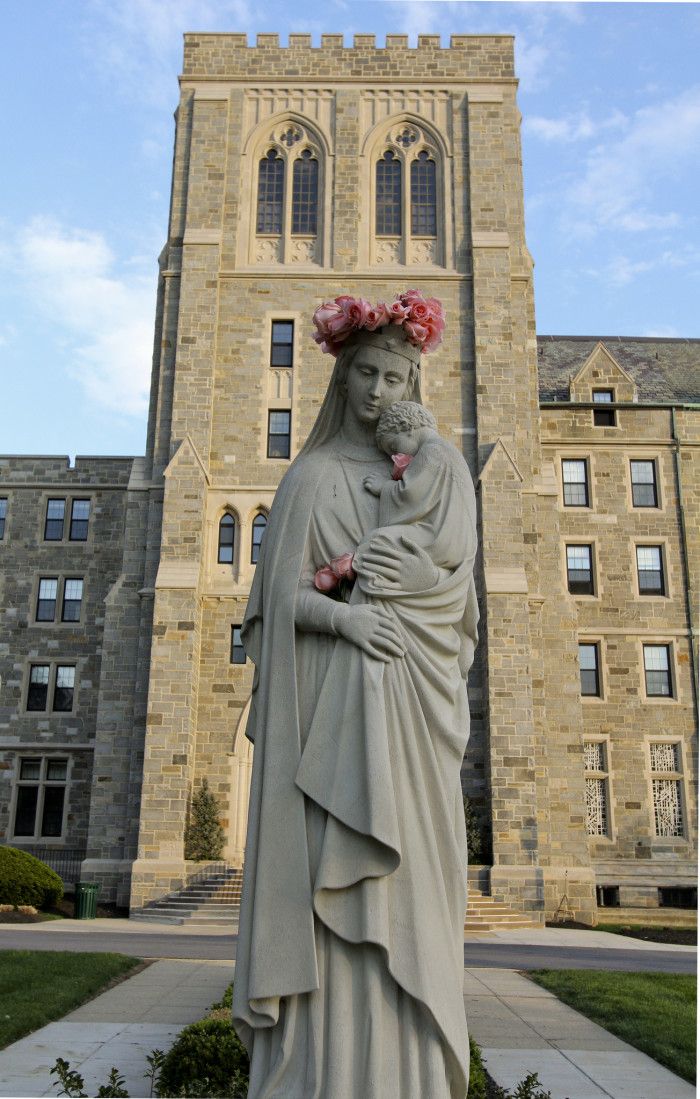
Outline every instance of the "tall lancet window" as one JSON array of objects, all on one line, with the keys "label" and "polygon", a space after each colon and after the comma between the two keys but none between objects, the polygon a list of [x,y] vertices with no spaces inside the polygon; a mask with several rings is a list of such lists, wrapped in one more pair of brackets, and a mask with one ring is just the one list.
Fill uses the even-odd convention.
[{"label": "tall lancet window", "polygon": [[257,232],[270,235],[281,234],[283,227],[284,179],[284,162],[274,149],[270,149],[266,156],[261,159],[259,166],[257,215]]},{"label": "tall lancet window", "polygon": [[294,162],[293,168],[292,215],[292,234],[316,235],[317,230],[318,200],[318,162],[313,156],[310,150],[306,149]]},{"label": "tall lancet window", "polygon": [[437,233],[437,202],[436,169],[435,161],[431,159],[426,151],[421,151],[411,165],[411,232],[413,236],[435,237]]},{"label": "tall lancet window", "polygon": [[402,203],[401,164],[391,150],[387,150],[376,164],[376,236],[402,236]]},{"label": "tall lancet window", "polygon": [[232,564],[234,560],[235,530],[235,520],[231,514],[225,513],[219,522],[217,562],[224,564]]}]

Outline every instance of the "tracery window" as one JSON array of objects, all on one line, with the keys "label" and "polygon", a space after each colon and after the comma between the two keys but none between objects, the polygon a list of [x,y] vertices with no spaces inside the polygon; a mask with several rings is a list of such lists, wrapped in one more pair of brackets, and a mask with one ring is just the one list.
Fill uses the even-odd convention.
[{"label": "tracery window", "polygon": [[438,263],[443,261],[444,242],[440,242],[442,205],[439,200],[441,181],[441,160],[435,141],[416,124],[403,122],[388,130],[374,155],[373,169],[374,199],[372,259],[379,264]]},{"label": "tracery window", "polygon": [[259,159],[256,191],[257,205],[252,259],[257,262],[311,263],[320,261],[318,247],[322,216],[320,203],[322,192],[321,149],[315,137],[300,124],[283,121],[269,133],[268,143]]},{"label": "tracery window", "polygon": [[684,837],[684,826],[682,796],[682,769],[680,744],[676,742],[651,742],[650,747],[650,768],[652,775],[652,791],[655,835],[659,837]]},{"label": "tracery window", "polygon": [[609,836],[609,809],[608,774],[606,745],[601,741],[584,742],[585,795],[586,801],[586,829],[589,836]]}]

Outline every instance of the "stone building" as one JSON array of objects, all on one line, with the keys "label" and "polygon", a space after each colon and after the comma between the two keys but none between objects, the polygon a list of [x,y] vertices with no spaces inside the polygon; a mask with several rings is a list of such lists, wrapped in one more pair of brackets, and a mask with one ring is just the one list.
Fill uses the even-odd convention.
[{"label": "stone building", "polygon": [[[188,801],[205,776],[221,803],[229,864],[242,863],[250,764],[244,721],[253,676],[237,635],[275,487],[313,424],[332,365],[311,341],[310,314],[317,303],[342,291],[380,301],[412,285],[443,300],[449,321],[444,344],[423,364],[423,394],[443,433],[462,449],[478,489],[481,549],[477,566],[482,638],[468,687],[473,729],[463,769],[464,787],[490,833],[489,885],[493,894],[541,921],[565,895],[579,918],[593,921],[598,903],[649,906],[687,903],[696,880],[696,620],[700,555],[700,341],[536,337],[531,260],[525,240],[519,125],[511,37],[454,36],[448,49],[428,34],[411,50],[404,35],[388,36],[383,49],[369,36],[323,35],[319,48],[298,34],[283,48],[273,35],[186,34],[167,243],[162,251],[146,457],[114,460],[5,459],[0,467],[4,621],[0,652],[0,787],[5,843],[85,850],[81,876],[102,881],[103,894],[138,909],[184,885],[194,868],[184,860],[183,835]],[[73,499],[78,491],[92,501],[87,543],[45,539],[48,498]],[[69,579],[85,579],[80,627],[38,615],[41,584],[53,578],[57,608]],[[50,783],[64,784],[62,829],[42,833],[42,806],[58,804]],[[59,670],[76,667],[70,717],[55,705]],[[37,668],[49,668],[42,710],[36,683]]]}]

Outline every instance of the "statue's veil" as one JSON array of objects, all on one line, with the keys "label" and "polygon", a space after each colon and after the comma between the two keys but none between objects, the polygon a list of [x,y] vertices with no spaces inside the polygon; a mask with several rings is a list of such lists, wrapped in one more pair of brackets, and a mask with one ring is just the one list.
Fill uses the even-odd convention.
[{"label": "statue's veil", "polygon": [[[337,434],[342,424],[345,408],[345,396],[343,392],[343,385],[349,368],[359,348],[358,344],[346,344],[337,356],[324,399],[315,422],[306,441],[300,451],[299,456],[319,447]],[[416,367],[413,371],[413,377],[410,381],[405,395],[402,399],[422,404],[420,389],[420,370]]]}]

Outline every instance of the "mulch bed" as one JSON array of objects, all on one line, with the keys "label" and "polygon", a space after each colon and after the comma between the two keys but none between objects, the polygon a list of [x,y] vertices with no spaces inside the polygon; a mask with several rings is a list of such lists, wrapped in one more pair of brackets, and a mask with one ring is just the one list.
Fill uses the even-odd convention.
[{"label": "mulch bed", "polygon": [[[651,942],[678,945],[697,945],[697,932],[696,928],[660,927],[651,926],[627,927],[623,925],[617,925],[614,933]],[[588,925],[573,920],[569,921],[548,921],[546,927],[588,930],[604,930],[609,932],[610,928],[606,926],[602,928],[592,928]]]}]

